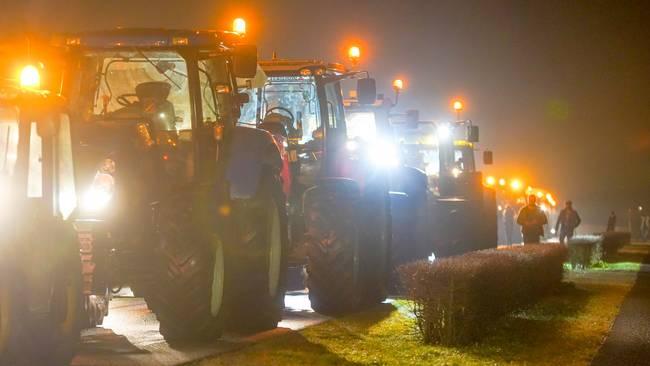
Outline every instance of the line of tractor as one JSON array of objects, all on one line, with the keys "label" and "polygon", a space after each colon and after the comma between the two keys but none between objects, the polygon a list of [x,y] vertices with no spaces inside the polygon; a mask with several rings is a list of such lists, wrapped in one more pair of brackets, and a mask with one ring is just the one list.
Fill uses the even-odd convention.
[{"label": "line of tractor", "polygon": [[[287,289],[306,286],[314,311],[338,316],[380,304],[395,289],[394,266],[413,260],[426,260],[497,246],[497,209],[494,189],[486,185],[474,159],[479,137],[478,127],[469,120],[441,122],[421,121],[417,112],[395,113],[395,103],[378,95],[375,81],[366,70],[310,59],[258,59],[257,48],[245,42],[243,20],[236,20],[234,32],[127,28],[62,35],[43,40],[9,40],[0,47],[0,228],[0,365],[68,364],[78,346],[81,329],[101,325],[113,295],[126,285],[145,301],[160,323],[160,332],[168,343],[217,339],[227,330],[252,332],[275,328],[281,319]],[[491,153],[484,150],[483,163],[491,165]],[[354,90],[352,99],[343,97],[346,89]],[[360,57],[358,47],[351,56]]]}]

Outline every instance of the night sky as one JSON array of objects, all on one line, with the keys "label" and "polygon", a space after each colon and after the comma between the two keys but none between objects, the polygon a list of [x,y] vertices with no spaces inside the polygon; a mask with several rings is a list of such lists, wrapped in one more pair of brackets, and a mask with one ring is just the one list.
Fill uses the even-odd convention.
[{"label": "night sky", "polygon": [[571,198],[588,222],[605,225],[609,209],[617,209],[622,220],[625,208],[640,203],[650,207],[650,6],[647,1],[428,1],[341,1],[276,0],[270,1],[199,1],[79,0],[57,1],[33,0],[0,0],[0,34],[24,30],[53,32],[106,28],[117,26],[207,28],[229,28],[233,17],[242,16],[249,20],[250,39],[259,45],[261,56],[269,57],[274,49],[282,57],[305,57],[344,61],[346,47],[353,42],[361,45],[364,53],[363,65],[377,78],[379,88],[390,94],[390,80],[398,76],[407,80],[407,86],[398,109],[420,109],[423,119],[451,119],[450,99],[460,96],[467,102],[463,117],[470,118],[482,127],[482,146],[495,152],[495,165],[485,169],[488,173],[523,178],[527,184],[553,189],[562,199]]}]

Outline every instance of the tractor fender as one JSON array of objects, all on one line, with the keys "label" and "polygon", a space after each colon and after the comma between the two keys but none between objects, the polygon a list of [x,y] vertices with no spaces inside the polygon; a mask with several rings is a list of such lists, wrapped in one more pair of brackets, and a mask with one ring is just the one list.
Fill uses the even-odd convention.
[{"label": "tractor fender", "polygon": [[336,199],[345,200],[351,202],[358,202],[361,197],[361,190],[359,184],[354,180],[346,178],[325,178],[318,181],[317,184],[309,188],[304,192],[302,210],[304,213],[306,207],[321,199]]},{"label": "tractor fender", "polygon": [[428,188],[428,178],[425,172],[419,169],[412,167],[404,166],[399,168],[394,176],[391,189],[392,191],[404,193],[410,197],[415,197],[420,199],[424,198],[418,196],[426,195]]},{"label": "tractor fender", "polygon": [[240,126],[236,126],[233,130],[231,139],[229,159],[226,168],[226,177],[229,182],[230,192],[231,199],[250,199],[257,193],[264,168],[270,168],[279,173],[283,162],[278,148],[273,138],[269,132],[263,130]]}]

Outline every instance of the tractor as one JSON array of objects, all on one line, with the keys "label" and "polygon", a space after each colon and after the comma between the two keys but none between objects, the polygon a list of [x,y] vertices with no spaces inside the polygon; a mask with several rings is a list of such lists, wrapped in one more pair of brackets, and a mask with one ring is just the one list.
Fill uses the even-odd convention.
[{"label": "tractor", "polygon": [[[399,165],[391,169],[390,179],[393,239],[392,258],[393,266],[419,259],[457,255],[468,251],[495,247],[497,230],[495,190],[482,185],[482,174],[476,170],[474,146],[478,139],[478,127],[468,120],[436,124],[432,122],[420,121],[418,112],[413,110],[402,114],[392,113],[403,86],[403,81],[393,85],[395,92],[394,102],[387,98],[380,98],[372,105],[359,103],[355,97],[346,100],[345,107],[348,129],[367,137],[389,140],[399,152]],[[492,156],[491,151],[484,151],[484,163],[491,164]]]},{"label": "tractor", "polygon": [[[484,186],[481,172],[476,169],[475,154],[475,145],[479,138],[479,128],[468,120],[461,120],[450,123],[436,123],[419,120],[418,112],[409,112],[400,121],[397,115],[391,119],[395,140],[399,143],[403,161],[402,171],[394,176],[395,190],[406,192],[407,196],[415,198],[409,200],[410,212],[425,212],[427,227],[431,230],[427,235],[430,239],[426,246],[418,245],[413,252],[416,258],[429,257],[432,253],[436,258],[460,254],[470,251],[497,247],[497,209],[494,189]],[[484,150],[484,164],[492,164],[492,153]],[[422,207],[422,202],[428,202],[426,207]]]},{"label": "tractor", "polygon": [[0,359],[20,364],[65,364],[73,354],[81,328],[102,324],[112,293],[129,284],[136,295],[143,297],[160,322],[160,332],[168,342],[217,339],[224,329],[251,331],[274,328],[282,316],[288,244],[286,201],[281,182],[282,156],[270,133],[236,125],[245,96],[237,92],[236,77],[254,77],[257,66],[256,47],[242,44],[240,35],[228,32],[154,29],[114,29],[54,37],[43,52],[33,43],[19,82],[6,78],[9,92],[0,92],[5,112],[0,119],[3,182],[12,188],[3,218],[12,234],[2,237],[0,272]]},{"label": "tractor", "polygon": [[318,60],[274,59],[259,62],[258,75],[253,79],[240,80],[240,90],[249,95],[249,103],[243,107],[239,125],[272,132],[284,158],[283,179],[285,192],[288,198],[288,212],[291,249],[290,269],[304,268],[305,281],[312,307],[315,311],[326,314],[339,314],[355,311],[385,300],[390,251],[391,226],[388,178],[386,166],[395,159],[381,144],[368,145],[353,136],[346,123],[341,84],[356,80],[357,91],[362,104],[372,104],[376,97],[375,81],[366,73],[350,71],[340,64],[326,63]]}]

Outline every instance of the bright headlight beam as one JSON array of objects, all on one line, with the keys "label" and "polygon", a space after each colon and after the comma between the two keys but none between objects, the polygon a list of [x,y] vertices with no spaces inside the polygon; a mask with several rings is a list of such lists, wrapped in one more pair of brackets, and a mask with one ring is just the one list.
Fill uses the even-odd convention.
[{"label": "bright headlight beam", "polygon": [[399,163],[399,156],[398,149],[392,144],[385,141],[374,141],[369,144],[367,152],[369,160],[376,166],[381,167],[387,167],[391,168],[396,167]]},{"label": "bright headlight beam", "polygon": [[437,135],[439,140],[448,140],[451,136],[451,129],[448,125],[444,124],[438,126],[437,131]]}]

